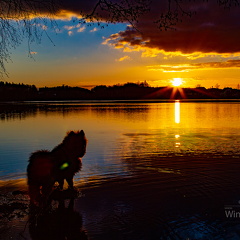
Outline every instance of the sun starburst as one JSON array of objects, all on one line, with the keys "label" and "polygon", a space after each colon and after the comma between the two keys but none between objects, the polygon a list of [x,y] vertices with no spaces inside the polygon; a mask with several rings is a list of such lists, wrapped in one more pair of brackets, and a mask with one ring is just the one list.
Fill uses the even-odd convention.
[{"label": "sun starburst", "polygon": [[182,86],[183,80],[182,82],[182,78],[173,78],[172,82],[171,80],[173,86],[176,87],[180,86],[181,84]]}]

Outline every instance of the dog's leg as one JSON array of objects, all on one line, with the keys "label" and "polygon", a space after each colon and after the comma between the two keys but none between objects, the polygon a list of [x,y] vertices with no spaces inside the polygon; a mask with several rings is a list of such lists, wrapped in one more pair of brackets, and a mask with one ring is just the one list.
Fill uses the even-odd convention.
[{"label": "dog's leg", "polygon": [[51,202],[50,196],[52,192],[53,184],[51,183],[49,183],[42,186],[42,202],[43,206],[49,205],[47,204]]},{"label": "dog's leg", "polygon": [[59,183],[59,186],[58,186],[60,190],[63,190],[64,180],[65,179],[60,179],[56,181]]},{"label": "dog's leg", "polygon": [[40,186],[38,185],[29,184],[29,191],[30,203],[36,205],[34,204],[38,204],[40,200]]},{"label": "dog's leg", "polygon": [[74,198],[71,198],[69,203],[68,208],[69,210],[74,211]]},{"label": "dog's leg", "polygon": [[73,184],[73,177],[70,177],[66,178],[66,180],[69,186],[69,189],[74,189]]}]

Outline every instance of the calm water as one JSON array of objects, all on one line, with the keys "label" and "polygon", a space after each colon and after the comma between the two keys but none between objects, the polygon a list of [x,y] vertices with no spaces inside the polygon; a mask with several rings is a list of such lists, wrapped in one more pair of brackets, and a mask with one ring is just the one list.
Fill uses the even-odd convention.
[{"label": "calm water", "polygon": [[[232,204],[238,209],[240,194],[240,102],[174,102],[167,102],[75,103],[66,103],[24,104],[9,106],[0,105],[0,180],[25,178],[27,162],[30,153],[39,149],[51,149],[61,142],[67,131],[72,130],[84,130],[89,141],[86,154],[83,159],[83,170],[75,176],[75,184],[86,188],[99,186],[100,190],[104,185],[108,189],[101,198],[101,207],[95,209],[90,202],[86,203],[83,197],[81,205],[77,206],[82,215],[84,225],[92,239],[107,239],[105,233],[110,227],[115,231],[124,231],[122,239],[240,239],[240,219],[225,217],[225,208]],[[122,222],[116,221],[120,215]],[[114,213],[113,219],[107,219]],[[93,214],[95,221],[91,222]],[[145,226],[143,231],[138,230]],[[90,191],[89,196],[94,193]],[[116,196],[117,200],[112,197]]]},{"label": "calm water", "polygon": [[238,155],[240,151],[240,103],[202,102],[177,102],[143,103],[84,103],[66,104],[22,105],[2,110],[0,124],[0,174],[1,178],[23,177],[25,173],[27,161],[30,153],[39,149],[51,149],[62,141],[67,131],[83,129],[89,141],[87,153],[83,160],[83,169],[81,174],[85,177],[96,175],[102,176],[106,174],[129,174],[125,159],[132,157],[160,156],[182,156],[186,155],[193,156],[201,154],[221,156],[226,155]]}]

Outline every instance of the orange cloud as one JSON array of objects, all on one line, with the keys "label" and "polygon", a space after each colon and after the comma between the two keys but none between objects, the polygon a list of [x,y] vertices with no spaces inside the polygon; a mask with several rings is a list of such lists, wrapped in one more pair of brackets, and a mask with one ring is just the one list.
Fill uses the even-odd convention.
[{"label": "orange cloud", "polygon": [[99,30],[95,27],[91,30],[89,31],[91,32],[95,32]]},{"label": "orange cloud", "polygon": [[239,68],[240,70],[240,60],[228,60],[224,62],[212,62],[198,63],[188,64],[170,65],[164,65],[148,66],[148,71],[153,71],[172,72],[188,72],[193,70],[202,69],[214,69],[219,68],[223,69],[230,68]]},{"label": "orange cloud", "polygon": [[68,31],[68,35],[71,36],[74,34],[73,31]]},{"label": "orange cloud", "polygon": [[227,60],[229,61],[221,62],[212,62],[200,63],[192,64],[192,66],[195,66],[197,68],[240,68],[240,60]]},{"label": "orange cloud", "polygon": [[116,60],[117,61],[121,62],[126,60],[130,60],[132,59],[128,56],[125,56]]},{"label": "orange cloud", "polygon": [[78,28],[77,32],[84,32],[86,28],[86,26],[81,26],[83,27]]}]

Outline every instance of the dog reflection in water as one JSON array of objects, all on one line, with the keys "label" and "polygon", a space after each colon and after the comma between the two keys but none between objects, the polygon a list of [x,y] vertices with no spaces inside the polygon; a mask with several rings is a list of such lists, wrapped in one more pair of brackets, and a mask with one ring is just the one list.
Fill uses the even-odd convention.
[{"label": "dog reflection in water", "polygon": [[79,131],[74,131],[68,132],[66,136],[61,143],[57,146],[51,151],[46,150],[42,150],[34,152],[30,157],[29,162],[27,169],[29,192],[30,200],[31,204],[36,205],[40,205],[44,206],[50,200],[50,196],[52,193],[54,184],[58,182],[60,191],[61,189],[62,191],[65,179],[69,185],[69,189],[74,190],[73,181],[73,176],[81,169],[82,163],[81,158],[85,155],[86,151],[87,140],[85,134],[83,130]]},{"label": "dog reflection in water", "polygon": [[[74,210],[74,198],[73,193],[70,189],[62,191],[56,190],[55,189],[51,195],[53,199],[59,202],[58,208],[54,210],[52,206],[48,211],[43,211],[40,213],[38,208],[32,206],[30,209],[29,228],[29,232],[32,240],[84,240],[88,239],[86,232],[82,229],[82,217],[79,212]],[[65,207],[64,199],[71,198],[69,205]]]}]

